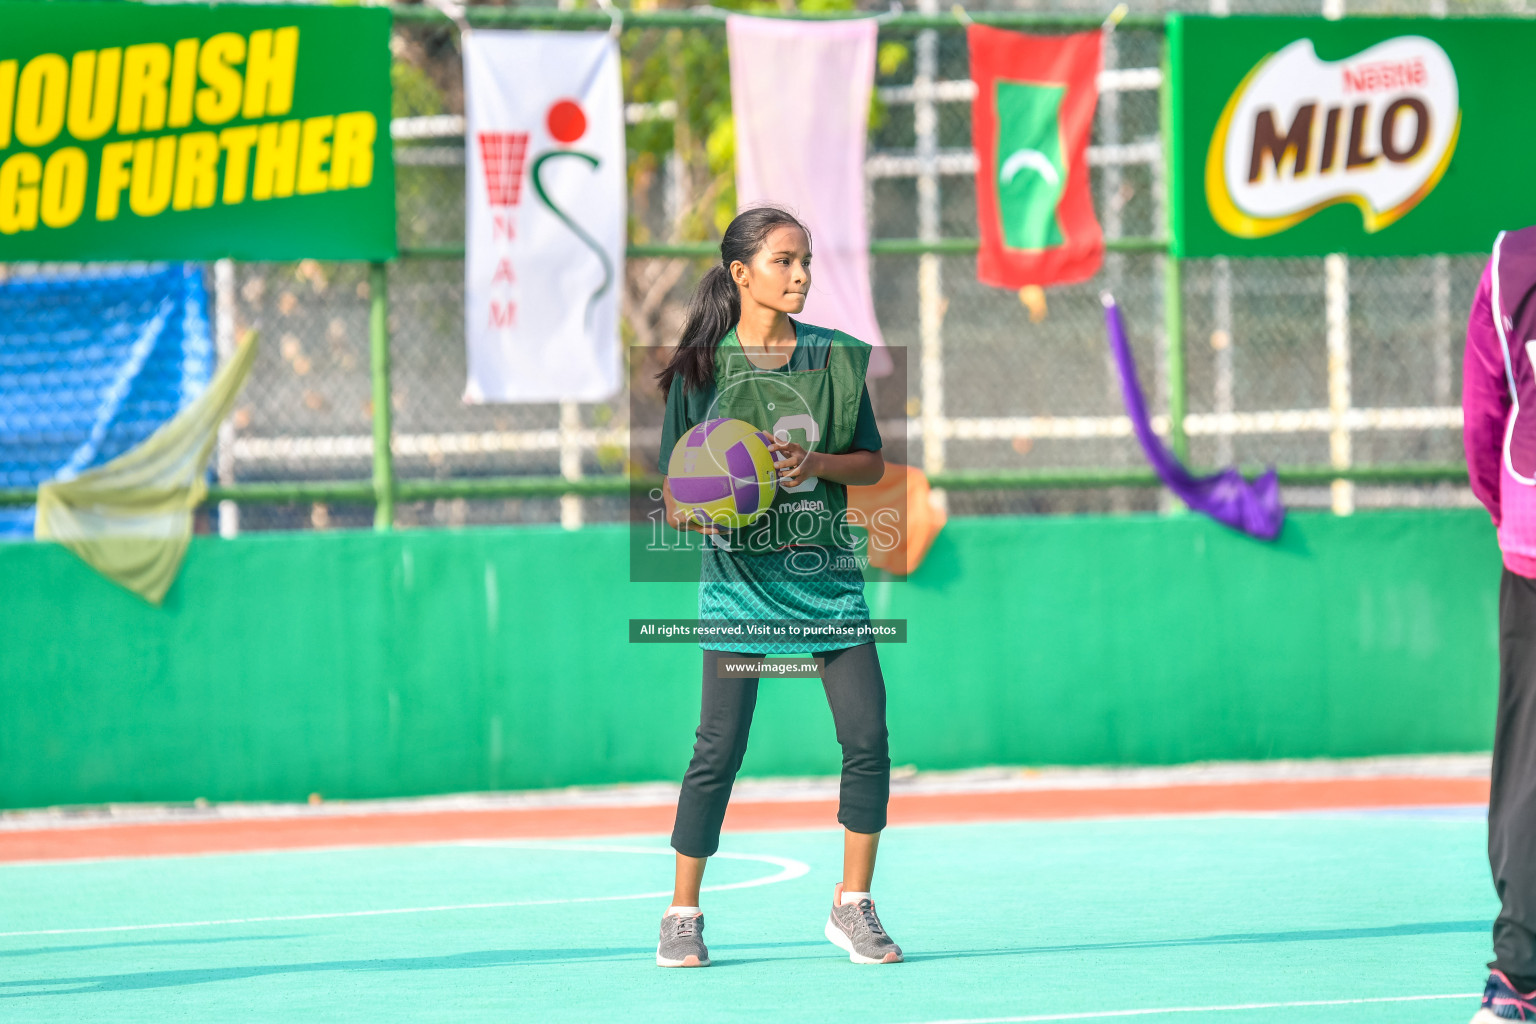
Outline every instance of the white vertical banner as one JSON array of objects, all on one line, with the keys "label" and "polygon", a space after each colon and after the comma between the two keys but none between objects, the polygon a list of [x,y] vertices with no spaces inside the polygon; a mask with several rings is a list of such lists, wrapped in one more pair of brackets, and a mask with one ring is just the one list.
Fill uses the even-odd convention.
[{"label": "white vertical banner", "polygon": [[463,36],[466,107],[466,282],[467,402],[598,401],[621,389],[621,357],[618,323],[625,230],[625,146],[621,79],[617,42],[607,34],[473,30]]},{"label": "white vertical banner", "polygon": [[870,279],[864,169],[869,106],[873,90],[878,26],[874,18],[840,21],[806,21],[733,15],[727,19],[738,204],[742,209],[765,202],[790,209],[810,229],[814,256],[812,285],[803,315],[806,322],[843,331],[874,346],[869,374],[877,377],[889,372],[889,359],[875,314]]}]

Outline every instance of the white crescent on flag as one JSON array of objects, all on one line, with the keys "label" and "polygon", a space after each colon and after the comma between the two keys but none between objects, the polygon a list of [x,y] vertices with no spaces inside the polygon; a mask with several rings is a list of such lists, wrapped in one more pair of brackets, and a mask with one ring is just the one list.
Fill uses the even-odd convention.
[{"label": "white crescent on flag", "polygon": [[1021,149],[1011,154],[1003,163],[999,172],[999,179],[1002,184],[1009,184],[1019,172],[1026,169],[1033,169],[1053,188],[1060,184],[1060,174],[1046,155],[1036,149]]}]

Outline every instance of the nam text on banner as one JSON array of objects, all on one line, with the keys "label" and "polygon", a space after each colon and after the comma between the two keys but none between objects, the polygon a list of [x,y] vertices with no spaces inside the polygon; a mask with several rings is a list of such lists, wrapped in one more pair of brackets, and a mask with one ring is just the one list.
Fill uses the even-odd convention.
[{"label": "nam text on banner", "polygon": [[625,146],[619,57],[616,41],[602,33],[476,31],[463,38],[467,124],[466,281],[467,402],[599,401],[620,389],[619,303],[625,231]]},{"label": "nam text on banner", "polygon": [[874,80],[877,27],[873,19],[819,22],[737,16],[727,18],[738,208],[764,204],[780,205],[795,214],[811,231],[814,256],[812,286],[803,314],[805,322],[841,331],[877,347],[871,355],[869,376],[889,374],[891,365],[875,315],[870,282],[864,167],[869,106]]},{"label": "nam text on banner", "polygon": [[1006,288],[1075,283],[1093,276],[1103,261],[1103,236],[1092,209],[1086,153],[1097,97],[1096,78],[1101,66],[1101,35],[1097,32],[1045,37],[1009,32],[972,24],[968,29],[971,72],[976,88],[973,104],[973,142],[977,157],[976,190],[979,227],[978,279],[983,283]]}]

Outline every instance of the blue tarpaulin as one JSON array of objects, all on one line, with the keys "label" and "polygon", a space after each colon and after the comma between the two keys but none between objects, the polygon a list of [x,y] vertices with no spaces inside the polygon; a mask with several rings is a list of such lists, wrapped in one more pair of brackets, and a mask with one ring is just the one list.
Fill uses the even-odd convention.
[{"label": "blue tarpaulin", "polygon": [[[140,443],[205,390],[216,365],[201,267],[195,264],[173,264],[126,270],[91,269],[16,277],[0,283],[0,489],[29,488],[51,479],[66,479],[108,461]],[[33,509],[0,509],[0,536],[31,537]]]}]

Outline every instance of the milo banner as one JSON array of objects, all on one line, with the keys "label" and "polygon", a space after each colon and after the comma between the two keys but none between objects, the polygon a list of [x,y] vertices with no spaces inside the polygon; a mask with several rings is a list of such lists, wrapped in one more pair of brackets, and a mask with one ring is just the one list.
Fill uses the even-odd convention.
[{"label": "milo banner", "polygon": [[265,5],[205,5],[0,1],[0,260],[281,259],[302,258],[387,259],[396,253],[390,142],[390,16],[386,10]]},{"label": "milo banner", "polygon": [[1488,251],[1498,229],[1536,223],[1536,193],[1529,184],[1536,143],[1524,126],[1536,94],[1536,82],[1522,72],[1536,43],[1536,25],[1528,21],[1369,18],[1328,21],[1310,18],[1216,18],[1175,15],[1168,26],[1173,69],[1175,245],[1181,256],[1313,256],[1336,252],[1385,256]]}]

